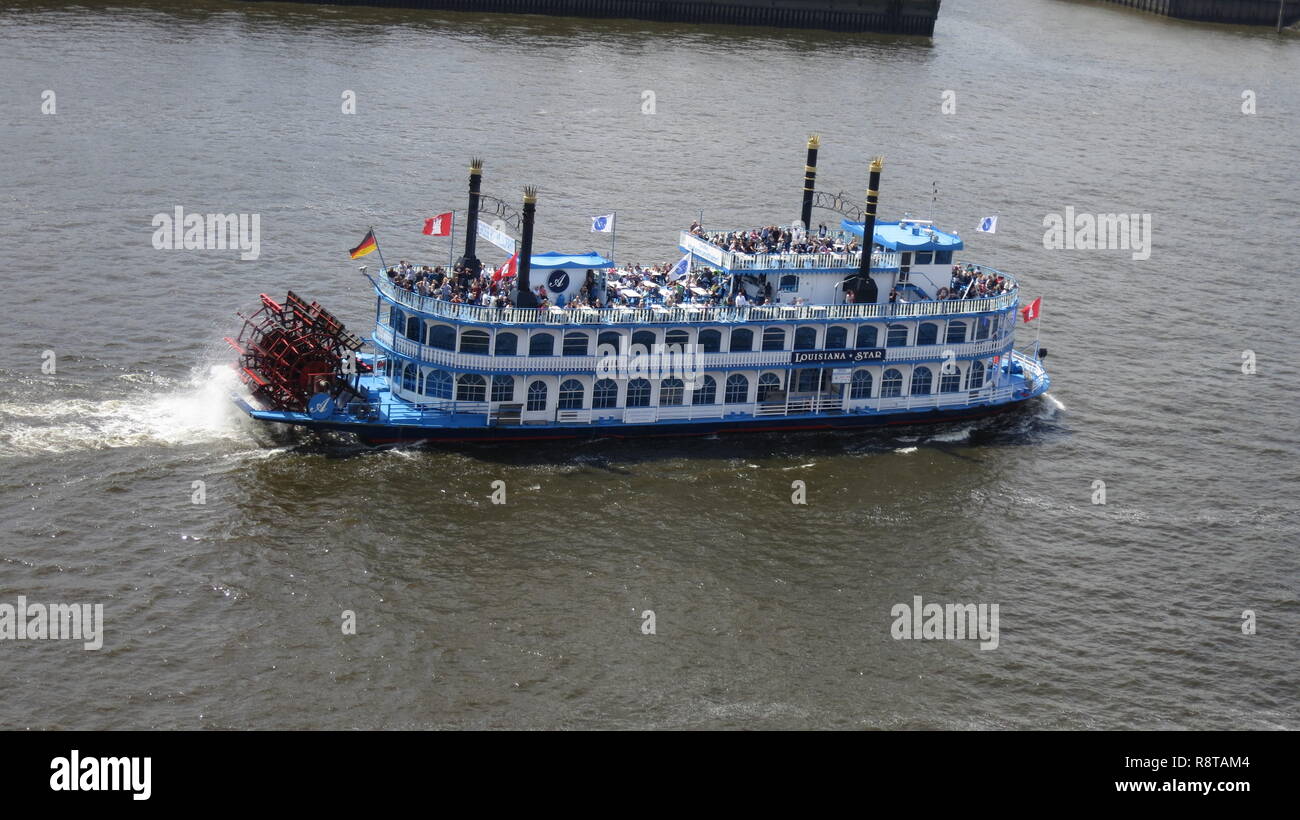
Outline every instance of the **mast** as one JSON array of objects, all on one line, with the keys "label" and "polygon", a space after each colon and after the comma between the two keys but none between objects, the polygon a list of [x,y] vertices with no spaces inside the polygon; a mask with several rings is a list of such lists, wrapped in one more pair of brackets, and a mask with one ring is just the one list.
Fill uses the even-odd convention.
[{"label": "mast", "polygon": [[517,295],[515,302],[518,307],[525,308],[537,307],[538,301],[530,286],[530,275],[534,225],[537,196],[537,188],[527,185],[524,190],[522,217],[522,232],[517,270]]}]

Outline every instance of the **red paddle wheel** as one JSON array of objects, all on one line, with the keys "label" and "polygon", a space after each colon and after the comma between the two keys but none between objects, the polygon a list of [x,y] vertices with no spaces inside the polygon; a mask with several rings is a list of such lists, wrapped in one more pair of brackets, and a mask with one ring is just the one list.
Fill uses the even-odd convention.
[{"label": "red paddle wheel", "polygon": [[308,304],[290,290],[283,305],[261,293],[262,307],[250,316],[239,315],[245,322],[237,338],[224,339],[239,353],[239,375],[260,405],[273,410],[304,411],[311,396],[322,393],[349,398],[363,394],[356,383],[357,373],[371,371],[370,366],[358,361],[355,356],[363,341],[346,329],[344,325],[316,302]]}]

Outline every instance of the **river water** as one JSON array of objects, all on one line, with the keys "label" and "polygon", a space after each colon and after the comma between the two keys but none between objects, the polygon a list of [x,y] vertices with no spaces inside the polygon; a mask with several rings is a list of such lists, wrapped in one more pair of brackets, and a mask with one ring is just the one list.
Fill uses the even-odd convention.
[{"label": "river water", "polygon": [[[96,652],[74,641],[0,641],[0,727],[92,728],[357,727],[1299,728],[1300,540],[1295,257],[1300,233],[1300,38],[1264,30],[1183,24],[1099,3],[1058,0],[947,0],[932,41],[821,32],[223,2],[54,5],[11,1],[0,7],[0,203],[5,319],[0,332],[0,601],[103,603],[105,642]],[[230,355],[221,341],[260,294],[296,290],[366,332],[374,301],[345,251],[373,224],[387,258],[445,259],[448,242],[419,235],[422,218],[464,205],[465,165],[473,154],[486,158],[484,192],[516,202],[525,183],[540,186],[537,250],[608,250],[586,218],[617,210],[620,261],[672,260],[677,230],[701,213],[710,229],[788,221],[798,214],[805,137],[823,135],[818,186],[862,196],[870,155],[885,154],[881,212],[932,218],[967,235],[969,257],[1019,274],[1026,297],[1043,296],[1040,331],[1055,385],[1049,396],[1013,416],[938,429],[653,443],[594,443],[365,452],[257,430],[228,405]],[[261,252],[155,250],[151,219],[174,210],[259,214]],[[1043,218],[1074,212],[1151,214],[1152,253],[1045,248]],[[894,639],[893,606],[923,602],[998,604],[999,642]],[[980,217],[997,213],[997,234],[975,234]],[[792,504],[792,482],[805,482],[808,504]],[[505,481],[507,504],[490,503],[495,480]],[[356,635],[343,634],[343,611],[356,614]]]}]

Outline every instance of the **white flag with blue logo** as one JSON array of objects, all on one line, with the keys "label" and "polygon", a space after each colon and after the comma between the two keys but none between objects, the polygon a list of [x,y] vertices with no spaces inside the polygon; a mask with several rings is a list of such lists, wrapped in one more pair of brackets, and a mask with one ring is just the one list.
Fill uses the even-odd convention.
[{"label": "white flag with blue logo", "polygon": [[615,214],[611,213],[606,215],[592,217],[592,232],[614,232]]},{"label": "white flag with blue logo", "polygon": [[688,253],[677,263],[671,268],[666,277],[668,281],[675,281],[685,277],[689,274],[691,259],[691,254]]},{"label": "white flag with blue logo", "polygon": [[996,229],[998,218],[996,215],[983,218],[978,228],[978,232],[992,233],[996,233]]}]

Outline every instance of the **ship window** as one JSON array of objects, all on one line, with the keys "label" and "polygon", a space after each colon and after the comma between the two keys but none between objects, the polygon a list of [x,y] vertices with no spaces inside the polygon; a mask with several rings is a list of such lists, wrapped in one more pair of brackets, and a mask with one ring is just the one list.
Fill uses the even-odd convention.
[{"label": "ship window", "polygon": [[784,349],[785,341],[785,332],[782,328],[770,327],[763,330],[762,345],[762,351],[778,351]]},{"label": "ship window", "polygon": [[433,397],[450,399],[452,395],[452,382],[451,377],[447,372],[440,370],[433,370],[426,375],[424,394]]},{"label": "ship window", "polygon": [[539,380],[531,382],[528,388],[526,409],[529,411],[543,411],[546,409],[548,388],[545,382]]},{"label": "ship window", "polygon": [[954,393],[959,391],[961,382],[961,372],[954,364],[949,372],[942,373],[940,380],[940,393]]},{"label": "ship window", "polygon": [[966,323],[958,321],[953,321],[948,324],[946,339],[946,343],[951,344],[958,344],[966,342]]},{"label": "ship window", "polygon": [[730,404],[738,404],[747,402],[749,382],[747,377],[741,374],[734,374],[729,376],[726,382],[725,397],[725,403]]},{"label": "ship window", "polygon": [[825,349],[829,350],[836,349],[843,349],[847,347],[847,328],[836,326],[828,329],[826,336]]},{"label": "ship window", "polygon": [[794,292],[798,291],[799,285],[799,276],[791,274],[782,275],[779,281],[779,291],[784,292]]},{"label": "ship window", "polygon": [[395,330],[401,330],[404,326],[404,315],[402,311],[395,306],[389,306],[389,325]]},{"label": "ship window", "polygon": [[549,356],[554,354],[554,346],[555,338],[552,334],[546,333],[532,335],[529,345],[529,356]]},{"label": "ship window", "polygon": [[721,334],[719,330],[710,329],[701,331],[699,335],[699,346],[702,353],[719,353],[721,346]]},{"label": "ship window", "polygon": [[872,376],[870,372],[866,370],[857,370],[852,377],[850,388],[850,399],[862,399],[871,397],[872,387]]},{"label": "ship window", "polygon": [[916,345],[933,345],[938,343],[938,324],[927,322],[919,326]]},{"label": "ship window", "polygon": [[768,372],[761,375],[758,382],[757,401],[767,401],[772,393],[779,393],[781,389],[781,378],[775,373]]},{"label": "ship window", "polygon": [[445,350],[454,351],[456,341],[455,330],[451,326],[443,325],[434,325],[430,327],[428,335],[428,346]]},{"label": "ship window", "polygon": [[976,390],[983,387],[985,372],[985,368],[983,363],[979,361],[975,361],[971,365],[968,376],[968,390]]},{"label": "ship window", "polygon": [[640,345],[645,347],[646,353],[652,350],[656,340],[655,332],[647,331],[636,331],[632,336],[631,342],[633,346]]},{"label": "ship window", "polygon": [[669,331],[666,335],[665,343],[667,346],[678,345],[682,346],[683,351],[689,342],[689,333],[684,330],[677,329]]},{"label": "ship window", "polygon": [[458,378],[457,395],[457,401],[484,401],[486,394],[486,382],[483,376],[476,374],[463,374]]},{"label": "ship window", "polygon": [[730,352],[749,352],[753,350],[753,346],[754,338],[752,329],[734,329],[731,334],[730,343]]},{"label": "ship window", "polygon": [[403,370],[402,383],[402,389],[414,392],[416,389],[417,369],[416,365],[408,363]]},{"label": "ship window", "polygon": [[412,316],[406,318],[405,336],[410,339],[418,342],[423,340],[423,322],[417,317]]},{"label": "ship window", "polygon": [[701,380],[698,387],[692,392],[692,405],[710,405],[716,403],[716,380],[711,376],[706,375]]},{"label": "ship window", "polygon": [[877,347],[878,341],[878,335],[877,328],[873,325],[862,325],[858,327],[856,334],[856,348],[873,348]]},{"label": "ship window", "polygon": [[976,325],[975,340],[983,340],[989,338],[990,330],[990,319],[986,316],[978,318]]},{"label": "ship window", "polygon": [[679,406],[683,404],[684,385],[683,380],[675,378],[661,380],[660,388],[659,403],[662,406]]},{"label": "ship window", "polygon": [[513,400],[515,389],[515,377],[507,375],[497,375],[492,378],[491,395],[491,400],[498,402],[509,402]]},{"label": "ship window", "polygon": [[883,373],[881,389],[880,398],[899,397],[901,394],[903,379],[901,372],[896,369],[890,368]]},{"label": "ship window", "polygon": [[812,327],[801,327],[796,330],[795,334],[794,349],[801,350],[814,349],[816,345],[816,330]]},{"label": "ship window", "polygon": [[932,251],[920,251],[916,253],[915,264],[920,265],[928,265],[932,264],[934,260]]},{"label": "ship window", "polygon": [[558,408],[564,410],[571,410],[582,409],[584,400],[585,390],[581,382],[575,379],[567,379],[560,384],[558,396]]},{"label": "ship window", "polygon": [[460,352],[464,353],[481,354],[487,354],[489,351],[489,339],[488,335],[485,331],[477,330],[468,330],[461,333],[461,345]]},{"label": "ship window", "polygon": [[650,403],[651,385],[647,379],[640,378],[632,380],[628,383],[626,407],[648,407]]},{"label": "ship window", "polygon": [[[616,331],[606,331],[599,334],[597,341],[598,352],[602,355],[610,355],[618,353],[620,346],[620,340],[624,337]],[[613,350],[601,352],[599,349],[608,345]]]},{"label": "ship window", "polygon": [[907,345],[908,329],[907,325],[889,325],[887,332],[887,347],[896,347]]},{"label": "ship window", "polygon": [[518,347],[518,337],[516,333],[502,332],[498,332],[495,343],[495,354],[499,356],[512,355],[516,355]]},{"label": "ship window", "polygon": [[903,252],[900,256],[900,265],[905,268],[912,264],[912,252]]},{"label": "ship window", "polygon": [[803,369],[798,371],[797,392],[814,392],[819,389],[821,369]]},{"label": "ship window", "polygon": [[932,391],[933,373],[928,367],[916,367],[912,374],[910,391],[912,395],[930,395]]},{"label": "ship window", "polygon": [[618,390],[617,385],[612,379],[600,379],[595,383],[593,393],[593,409],[600,409],[613,408],[617,406]]},{"label": "ship window", "polygon": [[952,251],[936,251],[934,260],[935,264],[948,265],[952,263]]},{"label": "ship window", "polygon": [[563,355],[568,356],[577,356],[586,355],[588,346],[589,337],[586,333],[578,332],[569,332],[564,335],[563,348]]}]

